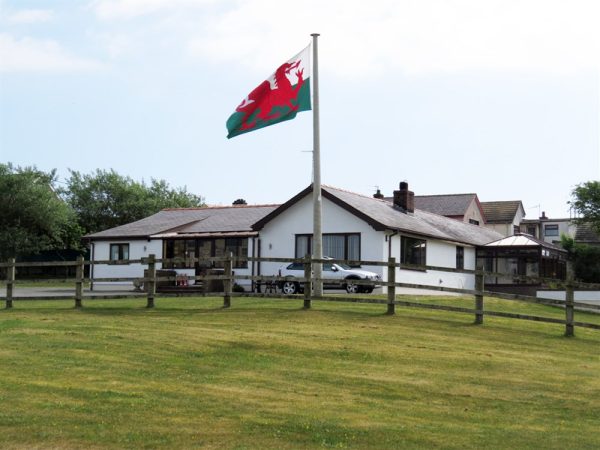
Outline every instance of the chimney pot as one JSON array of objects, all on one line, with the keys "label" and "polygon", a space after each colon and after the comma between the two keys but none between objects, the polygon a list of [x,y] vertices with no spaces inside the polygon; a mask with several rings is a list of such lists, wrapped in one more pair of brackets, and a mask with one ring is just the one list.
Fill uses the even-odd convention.
[{"label": "chimney pot", "polygon": [[380,199],[384,199],[384,195],[381,193],[380,189],[377,189],[376,193],[372,196],[375,198]]}]

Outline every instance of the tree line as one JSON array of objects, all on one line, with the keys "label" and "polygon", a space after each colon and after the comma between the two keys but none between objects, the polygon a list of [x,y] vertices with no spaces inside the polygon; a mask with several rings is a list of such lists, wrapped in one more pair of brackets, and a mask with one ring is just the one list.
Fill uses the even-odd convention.
[{"label": "tree line", "polygon": [[18,258],[50,250],[84,250],[81,238],[85,235],[139,220],[165,208],[200,207],[205,205],[203,197],[188,192],[186,188],[173,188],[164,180],[151,179],[149,183],[138,182],[113,170],[97,170],[88,175],[72,170],[64,185],[59,185],[56,169],[46,172],[33,167],[19,167],[7,162],[0,165],[0,261],[12,257]]}]

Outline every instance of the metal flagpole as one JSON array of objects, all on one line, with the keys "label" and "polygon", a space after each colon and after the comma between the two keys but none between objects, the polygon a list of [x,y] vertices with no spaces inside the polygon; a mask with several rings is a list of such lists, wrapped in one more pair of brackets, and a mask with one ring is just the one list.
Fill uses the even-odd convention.
[{"label": "metal flagpole", "polygon": [[[323,259],[322,244],[322,213],[320,151],[319,101],[318,66],[318,33],[311,34],[313,41],[313,68],[312,72],[313,86],[313,240],[312,253],[313,259]],[[317,279],[322,279],[322,262],[313,263],[313,277]],[[322,282],[313,282],[314,296],[322,296]]]}]

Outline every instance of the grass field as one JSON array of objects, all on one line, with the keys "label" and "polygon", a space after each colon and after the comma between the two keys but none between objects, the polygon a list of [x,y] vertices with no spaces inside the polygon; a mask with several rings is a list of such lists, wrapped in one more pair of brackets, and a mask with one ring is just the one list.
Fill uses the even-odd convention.
[{"label": "grass field", "polygon": [[[17,302],[12,310],[0,310],[0,449],[150,448],[289,449],[302,448],[557,448],[600,448],[600,331],[576,328],[576,338],[563,338],[564,326],[486,317],[484,326],[474,326],[470,315],[398,307],[396,316],[385,316],[385,306],[317,303],[309,310],[301,310],[301,301],[234,299],[232,308],[225,311],[219,298],[157,299],[155,310],[145,310],[145,300],[87,301],[83,310],[73,310],[73,301]],[[564,311],[556,308],[486,299],[486,308],[563,318]],[[472,299],[424,299],[472,307]],[[576,320],[600,323],[600,316],[576,313]]]}]

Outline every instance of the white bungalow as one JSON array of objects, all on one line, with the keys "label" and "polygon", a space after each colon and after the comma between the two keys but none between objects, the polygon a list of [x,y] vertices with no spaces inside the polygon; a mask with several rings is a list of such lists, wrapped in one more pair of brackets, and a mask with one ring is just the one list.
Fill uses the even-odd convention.
[{"label": "white bungalow", "polygon": [[[220,257],[232,252],[236,256],[280,257],[284,258],[301,257],[311,253],[313,221],[312,185],[281,205],[215,207],[165,210],[139,221],[87,236],[91,244],[91,260],[96,261],[138,259],[153,254],[160,258]],[[500,234],[495,231],[414,208],[414,195],[404,182],[391,201],[366,196],[327,186],[322,186],[323,208],[323,254],[336,259],[375,261],[386,261],[391,255],[400,263],[454,268],[475,269],[476,248],[501,238]],[[428,270],[402,270],[396,274],[396,280],[407,283],[469,289],[474,288],[474,275]],[[91,278],[130,277],[142,277],[144,266],[139,264],[115,265],[95,263],[92,269]],[[276,275],[282,263],[263,262],[259,263],[243,263],[233,269],[237,275]],[[162,268],[177,270],[177,274],[198,275],[203,268],[198,264],[190,265],[182,261]],[[385,281],[388,272],[381,266],[365,267],[380,274]],[[250,282],[238,282],[250,290]]]}]

